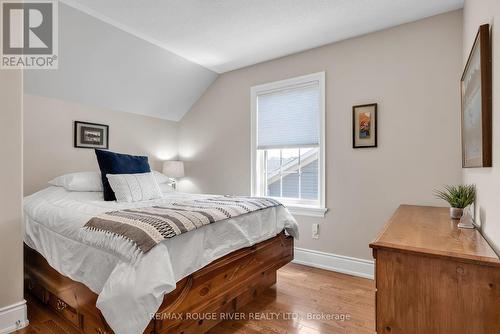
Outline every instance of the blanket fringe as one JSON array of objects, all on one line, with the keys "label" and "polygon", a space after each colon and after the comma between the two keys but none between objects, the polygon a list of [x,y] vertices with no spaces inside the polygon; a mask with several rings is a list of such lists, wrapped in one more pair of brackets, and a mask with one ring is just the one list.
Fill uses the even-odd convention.
[{"label": "blanket fringe", "polygon": [[123,260],[130,263],[134,263],[140,260],[144,253],[139,248],[135,242],[128,238],[108,231],[92,227],[83,227],[81,235],[82,237],[82,241],[90,245],[111,253]]}]

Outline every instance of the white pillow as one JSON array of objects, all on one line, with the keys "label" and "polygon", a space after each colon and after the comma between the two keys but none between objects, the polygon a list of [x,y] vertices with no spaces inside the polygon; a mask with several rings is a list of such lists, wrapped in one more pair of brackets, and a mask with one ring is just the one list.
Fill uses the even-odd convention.
[{"label": "white pillow", "polygon": [[57,177],[48,183],[55,186],[64,187],[67,191],[88,192],[102,192],[103,190],[101,176],[101,172],[80,172],[74,173],[67,174]]},{"label": "white pillow", "polygon": [[171,182],[169,177],[157,171],[152,171],[152,172],[154,175],[158,184],[170,183]]},{"label": "white pillow", "polygon": [[118,202],[136,202],[162,198],[162,193],[154,175],[151,171],[150,173],[128,174],[107,174],[106,176]]}]

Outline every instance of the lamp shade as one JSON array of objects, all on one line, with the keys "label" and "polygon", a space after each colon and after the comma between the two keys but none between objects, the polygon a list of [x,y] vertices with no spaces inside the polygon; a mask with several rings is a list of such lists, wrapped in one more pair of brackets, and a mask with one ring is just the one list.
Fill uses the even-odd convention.
[{"label": "lamp shade", "polygon": [[163,174],[164,174],[169,177],[176,178],[184,177],[185,176],[184,171],[184,165],[183,161],[165,161],[163,164]]}]

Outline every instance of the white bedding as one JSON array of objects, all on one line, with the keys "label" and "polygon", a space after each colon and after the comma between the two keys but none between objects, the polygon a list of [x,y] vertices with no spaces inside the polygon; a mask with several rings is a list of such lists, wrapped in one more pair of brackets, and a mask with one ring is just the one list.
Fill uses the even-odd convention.
[{"label": "white bedding", "polygon": [[46,258],[50,265],[62,274],[84,284],[99,295],[97,305],[116,334],[141,334],[149,322],[152,313],[156,312],[163,300],[165,294],[175,289],[176,282],[215,260],[236,250],[247,247],[273,237],[284,229],[293,236],[298,236],[297,223],[286,209],[280,206],[259,211],[224,221],[218,222],[164,241],[133,263],[116,253],[109,253],[102,249],[89,246],[84,243],[82,226],[95,215],[112,210],[149,206],[180,199],[199,198],[204,196],[172,192],[164,193],[164,199],[132,203],[103,202],[100,192],[71,192],[59,187],[50,187],[25,198],[24,206],[25,220],[25,241],[28,246],[36,250]]}]

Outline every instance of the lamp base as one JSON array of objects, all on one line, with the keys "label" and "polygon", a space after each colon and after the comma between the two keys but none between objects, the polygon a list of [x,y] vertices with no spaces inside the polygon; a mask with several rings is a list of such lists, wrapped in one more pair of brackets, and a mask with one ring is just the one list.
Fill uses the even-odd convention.
[{"label": "lamp base", "polygon": [[466,207],[468,208],[464,209],[464,212],[461,218],[460,217],[460,222],[456,225],[460,228],[467,229],[473,229],[475,228],[474,221],[473,216],[472,218],[470,207]]},{"label": "lamp base", "polygon": [[459,223],[457,226],[460,228],[467,229],[475,229],[475,227],[472,223],[471,225]]}]

